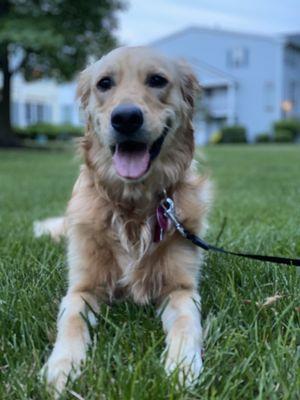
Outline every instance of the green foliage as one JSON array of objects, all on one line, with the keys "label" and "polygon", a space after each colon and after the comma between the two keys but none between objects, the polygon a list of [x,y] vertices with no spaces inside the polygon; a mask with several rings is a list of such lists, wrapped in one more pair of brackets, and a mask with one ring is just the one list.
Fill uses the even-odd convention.
[{"label": "green foliage", "polygon": [[262,132],[264,133],[261,133],[257,134],[255,139],[256,143],[270,143],[272,140],[271,135],[268,133]]},{"label": "green foliage", "polygon": [[247,141],[246,132],[246,128],[242,126],[236,125],[232,125],[234,126],[226,126],[222,128],[221,127],[220,133],[221,137],[220,137],[218,142],[215,143],[246,143]]},{"label": "green foliage", "polygon": [[288,143],[293,142],[294,138],[294,135],[292,131],[287,129],[280,129],[282,130],[276,129],[274,135],[274,141],[280,143]]},{"label": "green foliage", "polygon": [[297,135],[300,135],[300,120],[298,119],[283,119],[285,120],[280,120],[274,123],[274,128],[275,136],[276,138],[276,132],[289,131],[291,132],[293,138],[295,139]]},{"label": "green foliage", "polygon": [[70,125],[71,124],[64,124],[56,125],[48,123],[36,123],[38,124],[31,125],[24,128],[15,128],[15,132],[20,139],[35,139],[39,136],[44,136],[51,140],[55,140],[57,139],[64,140],[68,139],[72,137],[82,136],[83,132],[83,127]]},{"label": "green foliage", "polygon": [[73,78],[74,74],[84,68],[90,60],[99,58],[106,52],[116,45],[115,29],[117,25],[116,12],[124,8],[124,0],[9,0],[0,0],[0,72],[3,76],[3,91],[0,97],[0,123],[1,127],[0,134],[0,145],[13,144],[13,133],[11,125],[10,106],[11,102],[10,81],[14,73],[21,72],[28,81],[45,77],[51,77],[57,80],[69,80]]},{"label": "green foliage", "polygon": [[[102,54],[116,45],[114,31],[117,25],[116,12],[124,8],[124,0],[91,0],[87,1],[81,0],[76,1],[70,0],[3,0],[0,10],[0,49],[4,46],[8,47],[11,56],[15,56],[17,65],[27,79],[35,79],[44,76],[50,76],[59,79],[70,79],[76,71],[81,70],[87,62],[88,58],[92,56],[99,58]],[[17,67],[13,65],[12,70]]]},{"label": "green foliage", "polygon": [[219,131],[217,131],[213,133],[212,134],[209,139],[209,143],[212,144],[217,144],[221,142],[222,138],[222,133]]},{"label": "green foliage", "polygon": [[[295,268],[208,253],[203,267],[200,288],[204,329],[207,334],[204,341],[205,355],[203,372],[195,387],[185,389],[177,384],[176,375],[168,379],[159,361],[164,347],[164,335],[160,320],[156,315],[153,305],[137,306],[128,300],[110,305],[102,305],[98,319],[99,325],[92,329],[93,340],[82,375],[75,383],[68,382],[69,391],[61,399],[112,400],[300,400],[300,357],[299,353],[300,317],[300,277]],[[0,214],[0,297],[1,301],[0,324],[0,400],[52,400],[39,377],[39,371],[51,351],[56,333],[56,323],[59,304],[66,291],[67,283],[66,260],[64,244],[55,244],[48,238],[34,239],[32,233],[33,220],[59,215],[64,211],[78,172],[78,164],[72,152],[22,151],[0,151],[0,209],[5,211]],[[206,239],[215,244],[223,219],[228,219],[219,243],[231,249],[291,256],[300,256],[300,234],[298,218],[299,190],[299,149],[294,146],[227,146],[206,147],[205,154],[217,188],[217,194],[210,218],[210,227]],[[283,296],[269,308],[261,306],[266,298],[276,293]],[[203,158],[199,165],[203,170]]]}]

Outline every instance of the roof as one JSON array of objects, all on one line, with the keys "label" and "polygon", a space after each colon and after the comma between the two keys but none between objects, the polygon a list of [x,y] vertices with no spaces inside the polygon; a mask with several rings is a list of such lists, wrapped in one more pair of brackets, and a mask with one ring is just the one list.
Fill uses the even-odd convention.
[{"label": "roof", "polygon": [[223,71],[212,66],[196,57],[190,57],[185,59],[192,67],[199,79],[200,84],[205,88],[209,88],[225,86],[235,85],[236,81],[234,77],[228,74]]},{"label": "roof", "polygon": [[192,26],[183,29],[179,31],[174,32],[161,38],[149,43],[150,46],[155,46],[161,43],[180,36],[191,33],[206,33],[208,32],[215,35],[220,35],[218,34],[227,35],[232,35],[241,36],[263,40],[273,41],[277,42],[283,39],[287,36],[284,34],[274,34],[251,32],[241,31],[225,29],[216,27]]}]

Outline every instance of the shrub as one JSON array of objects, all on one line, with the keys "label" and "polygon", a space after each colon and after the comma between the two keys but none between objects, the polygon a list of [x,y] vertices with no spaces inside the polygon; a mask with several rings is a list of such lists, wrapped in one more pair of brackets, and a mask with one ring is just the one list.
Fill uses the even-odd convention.
[{"label": "shrub", "polygon": [[294,119],[286,119],[284,120],[280,120],[274,123],[274,128],[275,136],[277,131],[290,131],[292,134],[294,140],[298,134],[299,136],[300,132],[300,120]]},{"label": "shrub", "polygon": [[217,144],[221,142],[222,138],[222,133],[219,131],[215,131],[217,132],[212,133],[211,137],[210,135],[209,143],[212,144]]},{"label": "shrub", "polygon": [[13,129],[15,133],[17,136],[18,137],[23,140],[24,139],[30,139],[31,137],[30,138],[30,134],[27,129],[28,128],[14,127]]},{"label": "shrub", "polygon": [[258,133],[255,139],[256,143],[267,143],[271,142],[271,137],[269,133],[260,133],[259,135]]},{"label": "shrub", "polygon": [[234,125],[236,126],[227,126],[222,128],[221,131],[221,138],[220,143],[246,143],[247,141],[246,132],[246,128],[242,126]]},{"label": "shrub", "polygon": [[14,129],[17,135],[22,139],[35,139],[40,136],[47,137],[48,140],[55,140],[59,139],[62,140],[66,140],[72,137],[82,136],[83,132],[83,127],[74,126],[69,124],[56,125],[48,123],[36,123],[38,124],[31,125],[24,128],[16,128]]},{"label": "shrub", "polygon": [[274,141],[278,143],[289,143],[293,141],[294,139],[293,133],[289,130],[276,130],[274,136]]}]

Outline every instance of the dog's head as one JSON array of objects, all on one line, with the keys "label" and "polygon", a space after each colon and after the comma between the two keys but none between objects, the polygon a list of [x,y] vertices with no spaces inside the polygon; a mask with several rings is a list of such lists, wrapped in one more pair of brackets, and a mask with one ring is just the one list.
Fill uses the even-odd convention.
[{"label": "dog's head", "polygon": [[170,164],[176,165],[178,161],[181,168],[191,162],[193,150],[193,132],[191,122],[195,97],[198,89],[198,84],[194,75],[186,64],[173,61],[148,48],[142,47],[122,47],[111,52],[89,67],[81,73],[78,89],[78,95],[85,111],[93,134],[96,138],[101,149],[101,159],[106,165],[106,172],[112,177],[128,182],[136,182],[144,180],[151,175],[159,173]]}]

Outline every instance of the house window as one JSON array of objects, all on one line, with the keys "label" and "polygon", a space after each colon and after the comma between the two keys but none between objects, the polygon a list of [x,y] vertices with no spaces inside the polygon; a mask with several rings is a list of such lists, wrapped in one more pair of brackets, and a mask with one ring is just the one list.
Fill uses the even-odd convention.
[{"label": "house window", "polygon": [[63,105],[61,110],[62,116],[62,122],[65,123],[72,123],[72,113],[73,109],[72,105]]},{"label": "house window", "polygon": [[52,111],[51,106],[48,105],[43,103],[38,103],[26,102],[25,105],[25,121],[26,125],[37,124],[35,123],[51,122],[52,116]]},{"label": "house window", "polygon": [[275,95],[275,87],[274,82],[265,82],[264,89],[264,105],[265,109],[267,112],[271,112],[274,111]]},{"label": "house window", "polygon": [[36,107],[36,121],[39,122],[44,122],[44,105],[42,104],[37,104]]},{"label": "house window", "polygon": [[211,97],[213,92],[212,88],[208,88],[206,89],[205,90],[205,96],[207,97]]},{"label": "house window", "polygon": [[249,53],[247,48],[243,47],[236,47],[229,50],[227,56],[227,62],[229,67],[236,68],[244,67],[248,65],[249,61]]},{"label": "house window", "polygon": [[32,122],[32,107],[31,103],[25,103],[25,117],[26,125],[30,125]]},{"label": "house window", "polygon": [[44,106],[44,121],[47,122],[51,123],[53,122],[52,119],[52,109],[51,105],[47,104],[45,105]]}]

